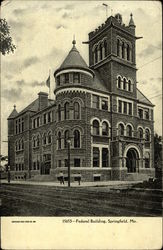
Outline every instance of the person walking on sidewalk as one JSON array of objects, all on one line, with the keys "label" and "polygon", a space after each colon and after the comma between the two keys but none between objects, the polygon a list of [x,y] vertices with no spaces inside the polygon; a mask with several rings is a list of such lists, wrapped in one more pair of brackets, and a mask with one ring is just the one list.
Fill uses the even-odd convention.
[{"label": "person walking on sidewalk", "polygon": [[60,183],[60,184],[64,184],[64,176],[62,170],[59,175]]}]

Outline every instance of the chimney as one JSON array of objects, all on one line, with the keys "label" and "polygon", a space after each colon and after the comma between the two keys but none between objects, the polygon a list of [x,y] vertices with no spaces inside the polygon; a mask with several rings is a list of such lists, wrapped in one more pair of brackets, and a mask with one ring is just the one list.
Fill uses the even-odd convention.
[{"label": "chimney", "polygon": [[40,92],[38,93],[39,105],[39,110],[41,110],[47,107],[48,105],[48,94],[45,92]]}]

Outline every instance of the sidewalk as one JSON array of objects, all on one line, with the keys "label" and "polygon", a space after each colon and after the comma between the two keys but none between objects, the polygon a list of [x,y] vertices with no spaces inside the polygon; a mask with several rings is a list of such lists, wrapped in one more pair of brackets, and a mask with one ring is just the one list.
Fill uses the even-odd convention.
[{"label": "sidewalk", "polygon": [[[118,189],[122,187],[122,188],[131,186],[132,184],[141,183],[143,182],[141,181],[106,181],[102,182],[103,181],[99,182],[81,182],[79,186],[78,182],[73,182],[71,183],[71,187],[98,187],[103,186],[111,188],[118,188]],[[66,182],[65,181],[64,185],[59,183],[60,182],[43,182],[24,180],[23,181],[11,180],[10,184],[19,184],[36,185],[52,186],[61,187],[68,187],[68,183]],[[8,183],[8,181],[6,180],[1,180],[1,183]]]}]

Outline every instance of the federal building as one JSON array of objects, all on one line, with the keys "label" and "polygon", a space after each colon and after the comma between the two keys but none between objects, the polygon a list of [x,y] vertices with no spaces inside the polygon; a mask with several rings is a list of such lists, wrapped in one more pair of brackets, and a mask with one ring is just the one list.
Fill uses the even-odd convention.
[{"label": "federal building", "polygon": [[60,66],[53,73],[56,85],[54,92],[55,99],[49,99],[47,93],[43,92],[39,92],[37,98],[20,112],[18,113],[15,106],[8,119],[8,149],[9,163],[13,179],[22,179],[26,172],[27,177],[36,180],[51,180],[56,181],[61,170],[66,180],[68,169],[68,146],[70,143],[70,157],[71,181],[75,181],[77,176],[81,174],[81,181],[88,181],[127,180],[142,180],[155,175],[154,162],[154,125],[153,110],[154,106],[146,96],[137,88],[136,47],[136,41],[140,38],[135,35],[136,26],[134,22],[132,13],[129,18],[129,25],[124,25],[121,14],[117,14],[107,18],[107,20],[93,31],[88,34],[88,41],[84,42],[83,46],[88,46],[89,60],[89,66],[87,64],[78,51],[75,39],[73,40],[71,49]]}]

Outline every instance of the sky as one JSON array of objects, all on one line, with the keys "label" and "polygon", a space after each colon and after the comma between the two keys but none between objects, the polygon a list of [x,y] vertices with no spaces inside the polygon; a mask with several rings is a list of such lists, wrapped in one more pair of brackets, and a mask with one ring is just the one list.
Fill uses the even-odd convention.
[{"label": "sky", "polygon": [[[155,130],[160,136],[162,133],[162,59],[162,13],[160,1],[35,1],[30,0],[24,1],[3,1],[1,9],[1,17],[6,19],[11,28],[11,35],[16,46],[15,53],[4,56],[1,56],[1,154],[7,154],[7,137],[7,118],[12,111],[15,103],[18,113],[31,102],[37,98],[37,94],[41,91],[49,92],[45,84],[49,74],[49,69],[51,74],[51,85],[54,90],[55,86],[54,77],[52,77],[53,73],[60,65],[72,47],[73,34],[75,36],[77,49],[88,64],[88,45],[81,43],[88,40],[88,33],[92,31],[106,21],[106,10],[102,3],[108,4],[108,16],[118,13],[122,15],[123,22],[128,25],[130,18],[130,13],[132,13],[136,28],[136,36],[141,36],[144,38],[137,40],[136,45],[137,82],[137,86],[151,101],[155,106],[154,116],[155,122]],[[55,97],[51,93],[51,98]]]}]

